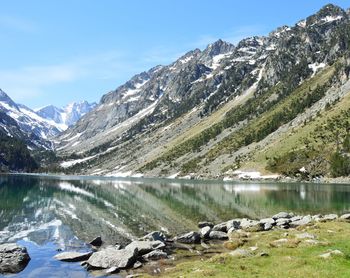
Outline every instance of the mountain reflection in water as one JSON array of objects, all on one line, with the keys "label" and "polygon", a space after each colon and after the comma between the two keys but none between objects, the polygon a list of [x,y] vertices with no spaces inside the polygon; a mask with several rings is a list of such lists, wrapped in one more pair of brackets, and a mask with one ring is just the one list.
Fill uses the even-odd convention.
[{"label": "mountain reflection in water", "polygon": [[64,250],[68,247],[81,246],[96,236],[101,235],[107,243],[119,243],[123,244],[152,230],[162,230],[170,234],[174,234],[195,229],[198,221],[208,220],[218,222],[238,217],[260,218],[269,216],[280,211],[293,211],[299,213],[340,213],[348,211],[350,206],[350,187],[346,185],[254,183],[228,183],[208,181],[199,181],[148,179],[105,179],[74,177],[60,177],[13,175],[2,175],[0,179],[0,242],[9,242],[23,240],[42,245],[53,242],[57,247]]}]

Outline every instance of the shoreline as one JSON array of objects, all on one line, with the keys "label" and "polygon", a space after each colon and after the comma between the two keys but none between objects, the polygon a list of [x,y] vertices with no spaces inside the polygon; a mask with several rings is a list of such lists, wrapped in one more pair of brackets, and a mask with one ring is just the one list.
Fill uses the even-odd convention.
[{"label": "shoreline", "polygon": [[[91,242],[87,243],[91,250],[83,253],[63,250],[58,250],[53,259],[67,263],[80,263],[82,269],[93,275],[109,275],[117,273],[123,277],[149,277],[153,276],[170,277],[178,277],[188,273],[192,277],[201,277],[194,265],[198,265],[202,268],[212,267],[218,264],[229,268],[228,260],[239,264],[241,261],[249,267],[247,260],[252,261],[252,265],[257,263],[261,264],[266,260],[277,260],[281,258],[275,254],[281,252],[285,256],[299,260],[299,256],[310,256],[311,259],[321,263],[333,260],[346,260],[350,251],[350,245],[338,242],[343,236],[348,244],[350,232],[350,213],[340,215],[334,214],[318,215],[299,215],[289,212],[280,212],[268,218],[260,219],[237,218],[215,224],[211,222],[203,221],[198,223],[198,229],[175,235],[167,235],[160,231],[154,231],[123,246],[119,245],[105,245],[101,237],[94,238]],[[208,276],[221,277],[232,277],[224,275],[226,270],[217,269]],[[23,247],[17,245],[16,250],[21,247],[23,252],[28,253]],[[0,250],[7,246],[10,244],[1,244]],[[18,256],[13,250],[12,256]],[[0,253],[0,258],[4,254]],[[0,271],[2,266],[0,261]]]},{"label": "shoreline", "polygon": [[186,177],[174,177],[176,178],[149,176],[116,176],[94,175],[79,175],[75,174],[55,173],[19,173],[0,173],[0,175],[19,175],[49,177],[54,177],[62,179],[67,179],[94,178],[108,180],[134,180],[136,181],[141,179],[148,180],[157,180],[176,181],[180,182],[191,181],[195,181],[227,183],[247,183],[258,182],[263,184],[266,183],[291,183],[330,184],[339,184],[350,185],[350,177],[341,177],[333,178],[327,177],[321,178],[317,180],[307,180],[295,178],[279,176],[278,178],[233,178],[225,179],[225,177],[216,178],[196,177],[189,178],[185,176]]}]

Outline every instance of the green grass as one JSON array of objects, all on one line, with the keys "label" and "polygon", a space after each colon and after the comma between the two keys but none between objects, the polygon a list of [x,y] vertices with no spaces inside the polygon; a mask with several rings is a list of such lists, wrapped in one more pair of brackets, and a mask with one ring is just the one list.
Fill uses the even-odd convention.
[{"label": "green grass", "polygon": [[[161,277],[272,277],[346,277],[350,277],[350,223],[340,222],[330,222],[328,223],[320,223],[306,227],[304,230],[283,230],[264,232],[251,233],[247,242],[241,248],[246,249],[251,246],[258,246],[258,250],[254,251],[255,255],[245,258],[240,258],[229,256],[229,250],[221,254],[212,257],[208,259],[198,255],[188,257],[187,261],[176,264],[175,267],[169,268],[162,273]],[[295,239],[295,234],[305,232],[305,231],[316,236],[322,244],[313,246],[306,244],[304,239],[299,240],[300,244]],[[286,232],[291,243],[286,246],[277,247],[273,247],[269,244],[276,239],[284,238]],[[344,253],[344,256],[335,256],[328,259],[319,258],[320,254],[326,253],[328,249],[335,250],[339,250]],[[264,251],[270,255],[266,257],[262,257],[257,254]]]}]

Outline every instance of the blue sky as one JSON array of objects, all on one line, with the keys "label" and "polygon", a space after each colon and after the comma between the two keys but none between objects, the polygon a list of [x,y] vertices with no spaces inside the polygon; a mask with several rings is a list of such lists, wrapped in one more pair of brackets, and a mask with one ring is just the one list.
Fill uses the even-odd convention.
[{"label": "blue sky", "polygon": [[[0,19],[0,87],[16,101],[33,108],[51,104],[62,106],[73,101],[85,100],[98,102],[102,95],[122,84],[135,74],[159,64],[168,64],[186,52],[195,48],[203,49],[206,45],[220,38],[235,43],[245,37],[255,35],[265,35],[277,27],[285,24],[291,25],[313,13],[329,2],[320,0],[315,1],[297,0],[290,1],[272,0],[255,0],[243,1],[223,0],[219,1],[199,0],[130,0],[126,1],[110,0],[54,0],[46,1],[40,0],[22,1],[16,0],[6,1],[1,2]],[[350,7],[350,0],[331,2],[343,8]]]}]

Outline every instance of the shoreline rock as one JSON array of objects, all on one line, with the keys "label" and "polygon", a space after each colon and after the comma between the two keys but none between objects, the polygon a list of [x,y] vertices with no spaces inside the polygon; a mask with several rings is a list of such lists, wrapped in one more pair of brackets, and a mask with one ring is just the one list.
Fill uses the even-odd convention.
[{"label": "shoreline rock", "polygon": [[0,247],[0,274],[11,274],[21,272],[28,264],[31,258],[30,257],[28,253],[26,248],[19,245],[15,243],[7,243],[5,244],[1,244]]}]

